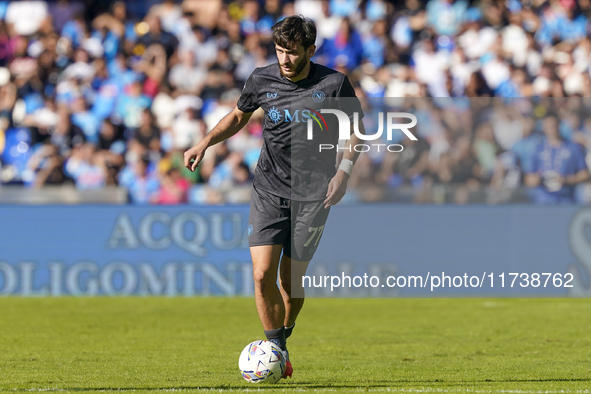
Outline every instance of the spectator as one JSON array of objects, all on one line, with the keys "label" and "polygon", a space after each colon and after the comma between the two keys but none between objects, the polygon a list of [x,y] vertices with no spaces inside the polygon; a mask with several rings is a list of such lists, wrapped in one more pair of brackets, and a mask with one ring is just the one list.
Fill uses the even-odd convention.
[{"label": "spectator", "polygon": [[183,178],[179,170],[175,168],[172,168],[163,176],[158,194],[158,204],[171,205],[185,203],[187,200],[187,192],[190,186],[190,182]]},{"label": "spectator", "polygon": [[438,35],[453,35],[457,33],[459,28],[465,17],[467,7],[467,3],[462,0],[429,0],[426,10],[428,23],[435,31]]},{"label": "spectator", "polygon": [[11,26],[7,25],[5,21],[0,21],[0,66],[6,66],[12,61],[14,54],[18,41],[22,39],[21,37],[14,34],[11,30]]},{"label": "spectator", "polygon": [[558,118],[554,113],[549,113],[542,119],[542,127],[545,138],[537,147],[532,158],[531,171],[527,175],[526,182],[529,187],[536,188],[535,199],[536,203],[549,204],[573,203],[575,186],[588,180],[589,174],[584,157],[584,153],[580,145],[564,140],[558,130]]},{"label": "spectator", "polygon": [[388,43],[387,36],[387,25],[385,20],[378,20],[373,25],[371,34],[363,40],[363,59],[372,64],[377,68],[382,67],[385,61],[385,54]]},{"label": "spectator", "polygon": [[72,124],[80,128],[83,132],[87,140],[95,144],[98,140],[100,121],[87,107],[87,103],[83,96],[79,96],[73,100],[72,107]]},{"label": "spectator", "polygon": [[534,155],[537,148],[542,141],[542,137],[538,134],[534,132],[534,121],[531,119],[524,119],[524,124],[522,130],[522,138],[513,145],[511,149],[517,158],[520,166],[526,174],[533,172],[532,167],[533,163],[531,159]]},{"label": "spectator", "polygon": [[340,66],[350,70],[355,69],[361,62],[363,47],[358,33],[353,28],[351,22],[347,19],[343,19],[341,25],[334,38],[326,40],[320,50],[320,54],[326,58],[326,66],[334,68]]},{"label": "spectator", "polygon": [[[123,139],[123,134],[120,130],[120,128],[115,126],[110,119],[105,119],[101,125],[97,147],[99,153],[106,154],[108,153],[121,157],[125,150],[125,143]],[[111,162],[118,161],[112,164],[122,165],[118,158],[109,160]]]},{"label": "spectator", "polygon": [[96,150],[94,145],[90,143],[86,143],[73,149],[72,153],[65,166],[66,175],[74,179],[77,188],[83,190],[103,188],[106,184],[106,179],[107,171],[104,163],[99,156],[95,155]]},{"label": "spectator", "polygon": [[172,35],[172,34],[162,30],[162,24],[160,18],[153,14],[146,16],[143,29],[144,27],[146,29],[145,34],[138,38],[136,45],[134,50],[140,54],[143,53],[142,47],[147,48],[155,44],[161,45],[164,48],[167,58],[170,58],[175,52],[178,45],[178,39]]},{"label": "spectator", "polygon": [[141,59],[136,66],[135,69],[146,76],[143,86],[143,93],[151,99],[153,99],[157,94],[160,86],[166,74],[166,54],[164,49],[161,45],[155,44],[147,48],[144,52]]},{"label": "spectator", "polygon": [[137,79],[135,79],[125,88],[116,105],[115,113],[127,129],[131,132],[140,126],[143,110],[150,107],[151,101],[147,96],[142,93],[143,88],[141,82]]},{"label": "spectator", "polygon": [[447,67],[447,55],[442,51],[436,51],[434,38],[427,35],[421,42],[419,47],[414,53],[412,59],[414,66],[414,71],[418,82],[427,85],[432,92],[437,92],[441,95],[447,95],[445,91],[445,70]]},{"label": "spectator", "polygon": [[136,204],[155,204],[158,200],[158,192],[160,188],[160,183],[155,175],[154,170],[150,168],[151,164],[148,156],[143,156],[135,161],[132,166],[128,165],[119,175],[119,184],[127,188],[130,201]]},{"label": "spectator", "polygon": [[387,155],[381,164],[382,169],[378,177],[383,181],[386,182],[392,187],[396,187],[405,184],[409,184],[414,187],[418,187],[422,184],[423,176],[428,175],[429,159],[428,161],[429,144],[422,138],[417,141],[410,140],[405,143],[404,150],[397,155]]},{"label": "spectator", "polygon": [[154,117],[149,109],[144,109],[142,112],[142,118],[140,126],[134,130],[132,143],[138,143],[145,151],[152,152],[159,154],[161,149],[160,144],[160,130],[155,123]]},{"label": "spectator", "polygon": [[199,92],[205,81],[207,74],[206,68],[197,66],[195,63],[195,57],[193,51],[186,50],[179,53],[180,62],[172,67],[169,74],[169,83],[175,88],[183,92],[195,94]]},{"label": "spectator", "polygon": [[479,165],[481,178],[490,179],[493,172],[497,156],[499,149],[495,141],[492,126],[489,122],[485,122],[477,127],[474,143],[474,149],[475,157]]},{"label": "spectator", "polygon": [[39,188],[45,185],[61,185],[71,180],[64,175],[63,166],[63,159],[60,155],[57,147],[50,144],[46,144],[39,148],[35,154],[31,158],[28,164],[29,169],[34,172],[34,179],[31,185],[35,188]]},{"label": "spectator", "polygon": [[60,154],[68,158],[73,148],[83,145],[88,140],[81,128],[73,124],[72,124],[70,116],[66,107],[62,106],[58,111],[58,119],[51,134],[51,143],[59,149]]}]

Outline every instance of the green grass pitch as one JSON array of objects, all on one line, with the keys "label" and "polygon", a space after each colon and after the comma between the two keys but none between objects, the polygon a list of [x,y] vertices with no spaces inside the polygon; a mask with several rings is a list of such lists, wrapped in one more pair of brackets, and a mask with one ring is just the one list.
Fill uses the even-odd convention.
[{"label": "green grass pitch", "polygon": [[591,393],[591,300],[582,299],[307,299],[293,336],[288,343],[294,367],[294,378],[271,386],[261,386],[244,382],[237,368],[238,355],[246,344],[264,336],[251,298],[1,298],[0,303],[0,392],[49,391],[89,392],[94,391],[155,392],[159,391],[274,392],[313,392],[494,393]]}]

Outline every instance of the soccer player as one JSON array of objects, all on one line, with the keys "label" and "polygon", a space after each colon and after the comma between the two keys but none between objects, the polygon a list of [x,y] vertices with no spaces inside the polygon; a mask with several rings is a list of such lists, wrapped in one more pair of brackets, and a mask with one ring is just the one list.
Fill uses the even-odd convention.
[{"label": "soccer player", "polygon": [[[315,111],[310,108],[293,108],[293,102],[301,99],[320,103],[326,100],[340,103],[353,101],[353,107],[361,118],[363,114],[350,82],[344,74],[310,61],[315,52],[316,27],[311,19],[300,16],[291,16],[277,23],[272,29],[278,63],[256,69],[247,80],[236,108],[219,122],[200,142],[184,153],[184,165],[193,172],[202,159],[207,148],[232,136],[247,124],[253,112],[260,107],[264,110],[263,137],[264,143],[254,176],[249,219],[249,243],[253,265],[256,307],[267,338],[282,349],[287,360],[284,378],[293,374],[285,341],[291,334],[304,301],[303,291],[296,297],[291,285],[300,283],[319,242],[331,206],[337,204],[345,194],[348,178],[358,154],[351,147],[360,141],[356,135],[346,131],[350,135],[338,171],[336,165],[337,152],[333,149],[317,156],[318,148],[294,152],[294,146],[300,146],[306,142],[292,139],[292,126]],[[335,128],[327,125],[327,129],[317,135],[334,146],[338,146],[338,135]],[[365,133],[359,121],[359,133]],[[276,286],[278,271],[280,287]]]}]

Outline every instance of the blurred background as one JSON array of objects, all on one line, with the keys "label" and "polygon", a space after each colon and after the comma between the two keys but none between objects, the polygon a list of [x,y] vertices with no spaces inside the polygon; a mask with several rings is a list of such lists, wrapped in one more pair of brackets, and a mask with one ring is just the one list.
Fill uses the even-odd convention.
[{"label": "blurred background", "polygon": [[[183,152],[195,143],[235,106],[245,80],[255,68],[277,62],[269,28],[287,15],[302,14],[316,20],[318,30],[317,53],[312,60],[347,73],[360,98],[407,97],[395,105],[422,113],[417,131],[420,138],[400,155],[360,155],[345,202],[479,203],[552,202],[524,185],[525,174],[533,170],[538,145],[548,137],[544,119],[548,113],[556,114],[559,136],[586,159],[591,145],[591,81],[590,0],[508,1],[416,0],[395,1],[373,0],[223,0],[139,1],[22,1],[0,2],[0,202],[154,204],[240,204],[249,202],[251,182],[262,143],[262,112],[257,111],[247,126],[233,138],[210,149],[198,172],[192,173],[183,167]],[[575,188],[572,200],[583,205],[591,202],[590,184],[581,181]]]}]

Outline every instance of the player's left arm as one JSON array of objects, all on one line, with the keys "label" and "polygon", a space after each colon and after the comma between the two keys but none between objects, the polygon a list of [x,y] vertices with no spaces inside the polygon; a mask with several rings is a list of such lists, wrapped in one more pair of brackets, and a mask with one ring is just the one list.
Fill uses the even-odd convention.
[{"label": "player's left arm", "polygon": [[[350,172],[360,153],[353,149],[348,148],[351,146],[355,146],[361,143],[361,139],[356,134],[352,132],[350,137],[346,142],[343,156],[339,168],[334,176],[329,183],[327,193],[327,197],[324,202],[326,208],[327,208],[338,203],[346,193],[347,183],[350,176]],[[362,120],[358,120],[358,129],[361,134],[365,134],[365,131]],[[353,124],[351,124],[351,130],[353,130]]]},{"label": "player's left arm", "polygon": [[[353,166],[360,153],[349,147],[354,147],[359,144],[361,140],[354,131],[355,124],[351,123],[349,138],[346,143],[346,147],[343,156],[336,174],[329,183],[326,196],[324,203],[326,208],[337,204],[346,193],[347,183]],[[356,106],[354,101],[350,102],[345,106],[344,111],[350,114],[351,110],[358,112],[361,116],[357,117],[359,134],[365,135],[365,131],[361,119],[364,115],[354,89],[346,75],[342,80],[341,85],[337,94],[337,98],[343,98],[346,100],[356,100]]]}]

